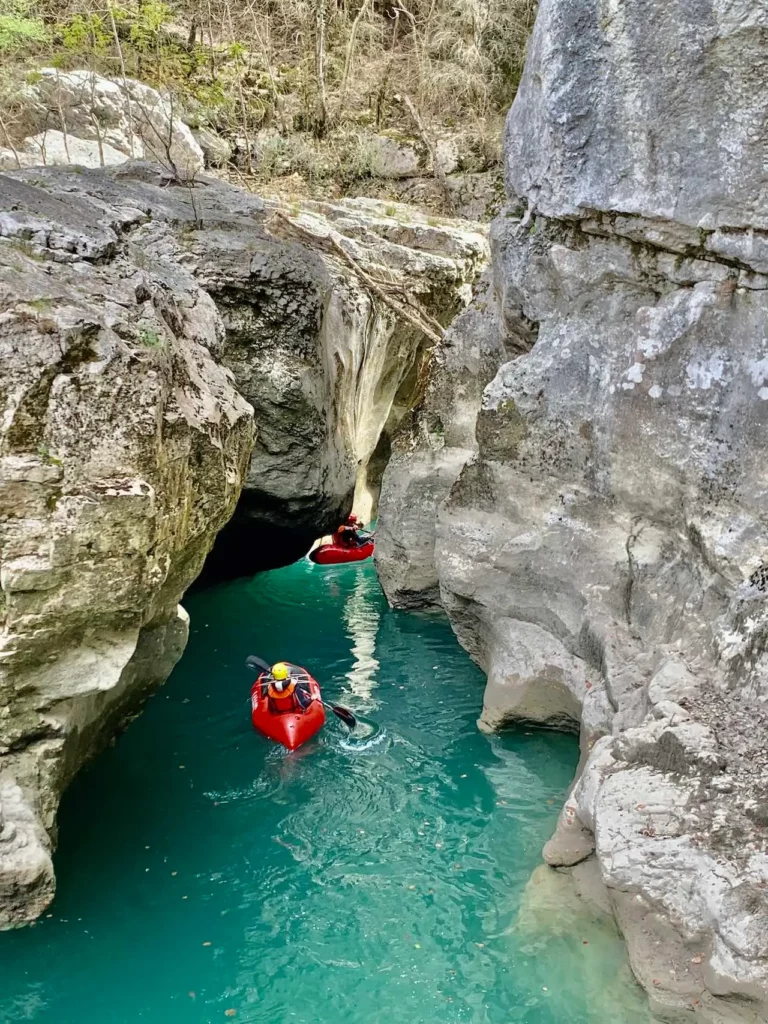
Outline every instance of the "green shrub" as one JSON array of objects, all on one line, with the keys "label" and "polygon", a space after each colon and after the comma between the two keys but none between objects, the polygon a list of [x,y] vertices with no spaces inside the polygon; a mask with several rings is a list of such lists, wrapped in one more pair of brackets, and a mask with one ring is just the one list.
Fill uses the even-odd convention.
[{"label": "green shrub", "polygon": [[32,46],[45,42],[47,38],[47,31],[43,22],[37,18],[20,15],[16,13],[0,13],[0,54],[6,55],[15,51],[22,51]]}]

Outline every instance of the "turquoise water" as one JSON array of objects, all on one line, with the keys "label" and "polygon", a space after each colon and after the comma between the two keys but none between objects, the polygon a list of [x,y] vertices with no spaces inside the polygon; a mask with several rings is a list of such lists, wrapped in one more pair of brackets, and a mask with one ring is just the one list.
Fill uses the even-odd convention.
[{"label": "turquoise water", "polygon": [[[77,779],[61,807],[57,899],[35,928],[0,935],[0,1023],[105,1024],[243,1021],[267,1024],[455,1024],[556,1024],[622,1024],[644,1020],[617,936],[551,886],[550,871],[528,886],[577,762],[574,738],[539,731],[486,738],[474,727],[482,698],[482,679],[442,619],[388,610],[371,565],[325,568],[301,564],[199,593],[187,600],[193,626],[189,647],[171,679],[117,744]],[[327,697],[352,707],[362,718],[356,737],[333,717],[318,737],[292,755],[255,734],[249,722],[249,677],[242,664],[249,653],[306,664],[319,680]]]}]

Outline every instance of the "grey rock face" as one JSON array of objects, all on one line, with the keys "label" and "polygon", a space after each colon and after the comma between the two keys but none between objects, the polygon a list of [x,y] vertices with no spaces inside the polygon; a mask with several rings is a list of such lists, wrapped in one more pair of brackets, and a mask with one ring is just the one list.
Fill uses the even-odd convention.
[{"label": "grey rock face", "polygon": [[406,207],[358,198],[337,204],[313,203],[288,211],[269,205],[265,211],[270,234],[257,246],[251,233],[218,235],[202,259],[196,274],[215,299],[228,328],[223,360],[233,371],[240,390],[256,408],[259,431],[241,507],[219,546],[240,548],[256,527],[277,553],[304,554],[314,539],[332,530],[353,506],[366,521],[375,513],[379,484],[377,456],[414,402],[430,343],[419,329],[401,318],[372,290],[367,280],[384,281],[393,294],[408,292],[434,318],[446,324],[471,298],[471,285],[487,262],[486,234],[476,225],[428,218]]},{"label": "grey rock face", "polygon": [[438,514],[434,555],[441,598],[460,640],[489,674],[481,725],[491,728],[518,721],[580,727],[583,754],[578,781],[544,854],[550,865],[572,865],[594,853],[627,942],[635,972],[666,1019],[693,1013],[707,1021],[760,1021],[768,1015],[768,960],[762,938],[768,869],[765,851],[766,713],[766,419],[768,412],[768,280],[762,239],[768,208],[764,167],[768,12],[757,0],[602,5],[590,0],[542,0],[521,91],[509,116],[506,142],[509,209],[494,225],[493,260],[499,318],[508,343],[530,351],[502,366],[484,393],[476,428],[478,451],[466,463]]},{"label": "grey rock face", "polygon": [[384,178],[407,178],[416,176],[423,171],[426,161],[424,155],[421,151],[425,148],[414,140],[401,140],[384,135],[375,135],[369,142],[371,149],[371,165],[372,171],[376,176]]},{"label": "grey rock face", "polygon": [[193,136],[203,153],[207,167],[224,167],[232,159],[233,149],[229,141],[208,128],[202,127],[192,132]]},{"label": "grey rock face", "polygon": [[253,412],[214,359],[225,334],[214,304],[183,267],[149,259],[130,237],[148,219],[145,207],[127,198],[110,209],[71,178],[60,178],[56,194],[15,179],[0,177],[0,408],[0,661],[0,925],[19,924],[39,914],[53,895],[51,845],[59,796],[75,772],[167,676],[186,643],[187,620],[177,601],[198,573],[218,531],[234,510],[253,444]]},{"label": "grey rock face", "polygon": [[594,0],[542,0],[519,99],[508,117],[505,148],[509,193],[527,200],[539,213],[551,217],[582,217],[588,209],[643,216],[706,232],[763,229],[768,225],[768,189],[764,175],[765,111],[768,104],[767,56],[765,46],[768,12],[761,0],[676,0],[615,5]]},{"label": "grey rock face", "polygon": [[485,383],[492,378],[507,352],[502,342],[490,278],[481,282],[474,304],[456,319],[436,351],[429,369],[429,380],[424,398],[396,436],[383,480],[377,522],[375,558],[380,581],[390,603],[399,607],[415,607],[439,603],[439,584],[434,555],[437,510],[449,493],[462,468],[475,449],[475,422]]}]

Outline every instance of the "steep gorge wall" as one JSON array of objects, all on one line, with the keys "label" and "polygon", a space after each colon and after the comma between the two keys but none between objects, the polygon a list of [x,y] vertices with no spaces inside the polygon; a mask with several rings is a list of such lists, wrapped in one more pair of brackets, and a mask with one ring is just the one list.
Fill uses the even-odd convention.
[{"label": "steep gorge wall", "polygon": [[[638,976],[664,1018],[759,1021],[768,1015],[768,935],[766,594],[766,422],[768,415],[768,185],[765,178],[768,100],[768,9],[756,0],[614,4],[589,0],[542,0],[522,87],[508,120],[506,137],[508,209],[493,227],[494,281],[502,343],[528,353],[503,364],[485,390],[476,425],[476,451],[421,511],[435,538],[431,571],[458,637],[488,673],[481,725],[492,729],[514,721],[580,728],[583,754],[579,777],[544,856],[553,866],[573,865],[595,854]],[[384,481],[379,562],[387,563],[403,509],[396,496],[420,485],[399,479],[393,462]],[[401,579],[381,574],[391,600],[409,603],[409,569]]]},{"label": "steep gorge wall", "polygon": [[186,644],[187,620],[178,602],[201,570],[221,529],[237,514],[218,566],[243,572],[292,560],[349,509],[356,491],[363,512],[376,497],[368,462],[417,394],[428,343],[419,323],[451,315],[469,300],[471,282],[486,259],[486,236],[472,225],[437,224],[403,208],[359,200],[346,205],[281,208],[209,178],[182,186],[160,166],[132,164],[106,170],[35,168],[0,177],[0,826],[0,927],[26,922],[40,913],[53,896],[52,850],[59,797],[74,774],[166,679]]},{"label": "steep gorge wall", "polygon": [[253,412],[215,360],[224,332],[213,302],[180,265],[149,261],[126,238],[147,217],[141,206],[126,201],[110,210],[61,186],[58,196],[21,181],[0,177],[0,595],[0,925],[23,923],[41,912],[53,896],[51,849],[59,797],[77,769],[167,676],[186,644],[187,618],[177,602],[200,570],[217,532],[234,510],[253,444]]},{"label": "steep gorge wall", "polygon": [[[287,214],[266,204],[261,215],[269,231],[264,241],[257,242],[252,229],[197,234],[193,249],[197,277],[218,304],[228,332],[222,360],[233,371],[239,389],[256,408],[259,431],[243,496],[233,521],[221,535],[208,568],[211,573],[247,572],[287,563],[306,553],[314,539],[334,529],[353,506],[367,520],[375,511],[379,481],[375,455],[415,400],[432,344],[418,326],[421,316],[414,307],[414,324],[398,314],[396,307],[408,309],[411,301],[438,323],[448,323],[471,300],[472,284],[488,260],[488,242],[479,226],[431,219],[403,207],[362,199],[335,204],[307,203]],[[373,291],[370,281],[393,297],[396,306],[390,306]]]}]

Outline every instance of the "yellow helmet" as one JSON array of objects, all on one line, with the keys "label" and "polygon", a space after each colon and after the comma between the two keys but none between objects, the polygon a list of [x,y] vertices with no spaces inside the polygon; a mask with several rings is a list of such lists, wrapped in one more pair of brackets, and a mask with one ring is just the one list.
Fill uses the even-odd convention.
[{"label": "yellow helmet", "polygon": [[279,662],[272,666],[271,673],[275,680],[284,680],[288,678],[289,674],[289,669],[285,663]]}]

